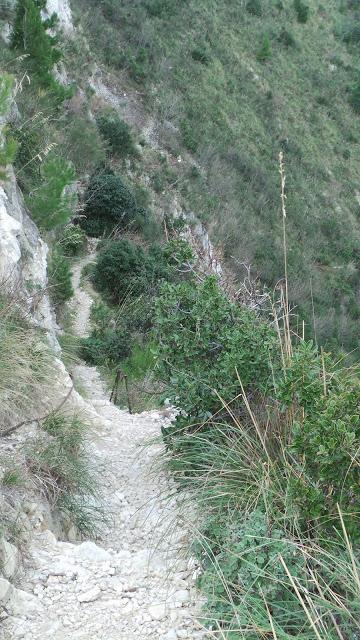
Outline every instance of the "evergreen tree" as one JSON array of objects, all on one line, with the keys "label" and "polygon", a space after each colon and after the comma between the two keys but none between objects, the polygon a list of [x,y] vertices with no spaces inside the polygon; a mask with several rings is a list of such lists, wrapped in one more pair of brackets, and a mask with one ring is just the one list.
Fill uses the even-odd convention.
[{"label": "evergreen tree", "polygon": [[55,26],[57,22],[57,17],[55,13],[47,20],[42,21],[41,11],[46,8],[46,0],[18,0],[11,39],[11,48],[21,51],[29,55],[29,59],[33,66],[33,70],[44,85],[53,85],[55,82],[51,74],[54,64],[60,60],[61,54],[59,50],[56,46],[58,41],[56,36],[49,35],[47,31]]}]

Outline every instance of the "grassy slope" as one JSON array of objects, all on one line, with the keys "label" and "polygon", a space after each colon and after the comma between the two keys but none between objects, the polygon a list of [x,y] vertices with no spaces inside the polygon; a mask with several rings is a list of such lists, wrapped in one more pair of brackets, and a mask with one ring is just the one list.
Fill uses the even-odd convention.
[{"label": "grassy slope", "polygon": [[[209,223],[214,239],[222,243],[225,255],[241,276],[239,262],[250,262],[266,284],[272,287],[283,274],[279,203],[278,152],[285,151],[287,169],[289,252],[291,294],[299,315],[307,320],[308,333],[312,332],[311,289],[315,307],[317,337],[322,341],[335,342],[349,349],[358,347],[357,324],[360,309],[357,291],[360,283],[358,246],[360,237],[358,190],[360,174],[358,147],[360,136],[360,117],[356,116],[348,102],[349,92],[357,79],[357,45],[347,45],[341,34],[351,21],[358,20],[354,3],[330,0],[325,4],[312,0],[309,22],[299,24],[292,3],[262,0],[262,15],[258,17],[246,12],[245,2],[212,0],[153,0],[132,3],[106,0],[96,16],[86,22],[89,35],[107,63],[121,75],[125,87],[127,82],[144,88],[146,108],[156,117],[162,143],[175,155],[182,154],[201,168],[200,175],[181,185],[183,204]],[[271,58],[261,63],[257,58],[266,35],[270,38]],[[284,29],[293,36],[295,43],[287,47],[280,37]],[[206,53],[203,61],[193,60],[194,49]],[[75,0],[82,10],[82,19],[86,21],[84,0]]]}]

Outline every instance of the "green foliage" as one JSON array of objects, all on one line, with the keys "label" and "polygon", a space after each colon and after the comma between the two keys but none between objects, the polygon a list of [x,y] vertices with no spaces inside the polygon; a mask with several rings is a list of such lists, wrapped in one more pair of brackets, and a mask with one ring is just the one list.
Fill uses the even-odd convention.
[{"label": "green foliage", "polygon": [[34,476],[53,507],[68,516],[82,534],[87,535],[94,535],[98,528],[99,523],[103,518],[99,508],[94,507],[94,498],[98,498],[98,493],[94,479],[94,465],[90,463],[90,457],[87,451],[86,440],[86,433],[87,425],[76,415],[64,415],[58,414],[52,414],[43,421],[42,428],[45,433],[39,436],[25,448],[27,466]]},{"label": "green foliage", "polygon": [[0,115],[3,116],[7,114],[9,110],[12,93],[13,83],[14,83],[14,79],[11,75],[3,72],[0,76]]},{"label": "green foliage", "polygon": [[291,31],[287,30],[288,29],[283,28],[280,33],[278,39],[280,43],[289,48],[295,48],[297,45],[295,38]]},{"label": "green foliage", "polygon": [[120,362],[130,354],[132,343],[132,338],[131,334],[127,329],[122,317],[120,322],[117,321],[115,312],[103,302],[93,303],[91,310],[91,324],[92,328],[91,335],[81,340],[81,354],[85,361],[92,365],[104,366],[109,367],[118,366]]},{"label": "green foliage", "polygon": [[191,124],[188,120],[183,120],[180,125],[182,135],[183,143],[186,149],[191,152],[195,153],[198,149],[199,144],[198,139],[194,130]]},{"label": "green foliage", "polygon": [[[264,624],[263,628],[271,630],[266,609],[265,600],[276,623],[281,622],[282,627],[289,630],[297,624],[304,623],[304,612],[294,592],[289,589],[289,581],[285,570],[279,559],[280,554],[292,575],[301,579],[306,560],[287,537],[286,532],[276,525],[271,525],[267,516],[262,509],[258,507],[242,520],[228,517],[227,522],[220,522],[218,516],[214,516],[207,521],[202,532],[206,544],[196,543],[195,552],[201,558],[204,569],[199,580],[199,585],[207,598],[209,615],[216,619],[219,615],[224,623],[235,626],[236,617],[241,621],[242,628],[251,627],[254,617],[254,602],[258,608],[257,614]],[[220,581],[217,567],[221,567],[224,580]],[[229,584],[233,586],[231,599],[227,590]],[[263,601],[259,596],[260,592],[264,597]]]},{"label": "green foliage", "polygon": [[[276,160],[281,147],[285,153],[288,193],[289,286],[292,307],[300,309],[307,337],[313,336],[313,298],[317,341],[324,345],[335,345],[356,355],[359,339],[357,323],[351,316],[354,303],[341,287],[353,263],[358,278],[356,257],[360,240],[358,206],[353,196],[360,179],[360,166],[357,147],[360,136],[360,126],[349,100],[357,66],[356,29],[353,44],[344,42],[343,34],[357,25],[357,12],[349,13],[347,2],[343,2],[345,17],[338,2],[316,4],[303,0],[302,5],[310,7],[311,17],[302,29],[292,2],[261,2],[262,18],[252,16],[246,9],[247,1],[189,0],[183,2],[155,3],[155,10],[141,2],[133,3],[130,13],[127,4],[108,0],[100,6],[95,0],[76,0],[96,53],[110,65],[110,48],[116,65],[115,72],[121,67],[124,89],[133,87],[133,61],[141,58],[143,91],[148,98],[146,108],[157,126],[162,145],[175,157],[182,156],[182,163],[171,162],[174,178],[161,175],[162,167],[151,164],[149,173],[156,191],[165,196],[168,188],[177,193],[186,211],[195,211],[202,220],[209,223],[213,240],[223,248],[226,262],[241,278],[244,273],[240,263],[250,263],[262,282],[272,289],[282,276],[282,253],[279,243],[279,179]],[[256,57],[265,33],[270,37],[272,55],[269,61],[257,65]],[[212,58],[208,66],[192,60],[191,52],[201,46]],[[337,233],[330,238],[323,231],[323,224],[330,220],[337,224]],[[195,181],[189,170],[194,161],[187,153],[195,154],[201,170]],[[333,181],[342,185],[335,200],[331,195]],[[351,154],[351,163],[342,155],[345,149]],[[324,64],[324,51],[329,51],[328,64]],[[146,152],[143,161],[147,164],[150,158]],[[182,63],[190,57],[188,69]]]},{"label": "green foliage", "polygon": [[17,423],[25,415],[27,419],[36,416],[41,409],[41,403],[44,393],[49,393],[48,385],[54,376],[54,369],[53,358],[40,332],[32,326],[28,324],[18,311],[21,307],[19,298],[14,294],[9,295],[0,294],[0,423],[2,429]]},{"label": "green foliage", "polygon": [[127,296],[138,296],[144,293],[149,286],[154,275],[155,265],[149,258],[141,247],[125,239],[109,243],[100,252],[96,264],[92,280],[96,288],[100,291],[113,303],[119,303]]},{"label": "green foliage", "polygon": [[57,22],[57,17],[54,13],[49,20],[42,20],[41,12],[46,6],[46,0],[17,0],[15,17],[11,37],[11,48],[19,51],[28,55],[33,68],[32,69],[44,86],[50,87],[60,100],[63,100],[69,92],[55,80],[52,74],[53,67],[61,58],[57,37],[47,33],[49,29],[53,29]]},{"label": "green foliage", "polygon": [[5,467],[2,477],[2,485],[5,487],[16,487],[20,486],[24,483],[24,479],[21,467],[13,464],[9,466]]},{"label": "green foliage", "polygon": [[53,229],[58,226],[67,223],[73,214],[76,202],[76,196],[66,192],[66,188],[75,180],[75,174],[72,165],[61,157],[49,156],[44,162],[41,167],[41,182],[38,188],[28,197],[27,201],[33,217],[36,222],[42,229],[49,230]]},{"label": "green foliage", "polygon": [[71,270],[68,258],[63,255],[59,248],[55,248],[52,252],[48,264],[48,279],[49,283],[51,300],[56,307],[59,307],[72,297],[73,293],[71,278]]},{"label": "green foliage", "polygon": [[84,249],[86,245],[86,237],[85,233],[82,228],[77,225],[70,224],[65,227],[59,240],[59,244],[61,245],[63,253],[67,256],[75,256],[81,254]]},{"label": "green foliage", "polygon": [[360,79],[359,79],[352,89],[350,95],[349,100],[352,107],[357,114],[360,114]]},{"label": "green foliage", "polygon": [[246,4],[246,10],[252,15],[260,17],[262,14],[262,5],[261,0],[249,0]]},{"label": "green foliage", "polygon": [[343,29],[342,36],[344,41],[348,44],[356,44],[360,42],[360,22],[356,22],[354,23],[353,21]]},{"label": "green foliage", "polygon": [[129,337],[107,328],[99,338],[92,336],[82,339],[81,350],[81,354],[85,361],[91,365],[105,365],[109,366],[116,365],[129,355],[131,347]]},{"label": "green foliage", "polygon": [[257,54],[257,60],[261,62],[264,62],[270,59],[271,55],[272,55],[270,39],[268,35],[266,34],[263,38],[262,44]]},{"label": "green foliage", "polygon": [[303,0],[294,0],[294,8],[296,12],[297,16],[297,19],[299,23],[306,23],[308,20],[310,12],[310,10],[309,6],[304,3]]},{"label": "green foliage", "polygon": [[[6,167],[14,161],[18,147],[17,143],[13,137],[9,136],[7,127],[3,126],[0,131],[0,179],[6,179]],[[12,94],[13,78],[10,74],[2,74],[0,77],[0,116],[6,116],[7,113],[10,107],[10,103]]]},{"label": "green foliage", "polygon": [[138,343],[134,344],[130,354],[123,364],[123,371],[128,375],[131,380],[142,380],[148,372],[153,371],[155,362],[154,355],[154,346],[151,342],[145,345]]},{"label": "green foliage", "polygon": [[82,226],[89,235],[100,235],[104,232],[109,231],[115,227],[123,228],[131,223],[135,224],[137,213],[137,205],[134,196],[129,188],[120,177],[111,173],[101,173],[92,176],[85,194],[85,217],[82,222]]},{"label": "green foliage", "polygon": [[123,158],[136,155],[136,150],[131,130],[129,125],[118,117],[116,113],[111,114],[103,114],[97,117],[97,125],[101,134],[108,145],[111,153],[118,157]]},{"label": "green foliage", "polygon": [[232,400],[239,392],[239,384],[236,369],[245,388],[250,390],[255,388],[265,390],[270,383],[272,359],[276,360],[276,341],[274,333],[268,325],[259,322],[254,313],[237,307],[228,301],[218,284],[215,275],[197,286],[190,282],[177,285],[170,284],[164,285],[156,302],[155,329],[155,340],[158,345],[158,371],[160,378],[168,384],[168,397],[174,402],[179,404],[191,422],[206,420],[217,410],[219,403],[218,392],[225,401]]},{"label": "green foliage", "polygon": [[14,162],[18,149],[18,145],[15,139],[6,135],[7,131],[3,129],[1,137],[0,146],[0,178],[4,179],[6,176],[6,172],[5,170],[8,165]]},{"label": "green foliage", "polygon": [[318,520],[318,526],[331,529],[339,526],[338,507],[342,510],[349,534],[355,537],[358,533],[358,515],[356,505],[360,505],[359,461],[360,421],[358,413],[360,391],[358,371],[329,371],[326,396],[324,392],[323,370],[326,364],[311,344],[304,343],[299,345],[286,372],[286,376],[279,388],[279,398],[288,405],[295,401],[300,410],[293,423],[293,437],[291,451],[298,465],[298,472],[292,482],[293,501],[299,509],[301,520],[305,522]]},{"label": "green foliage", "polygon": [[210,61],[210,57],[205,47],[199,46],[194,49],[193,49],[191,53],[192,59],[205,65],[208,65]]},{"label": "green foliage", "polygon": [[96,125],[92,122],[84,115],[71,113],[71,118],[68,124],[66,132],[67,136],[67,142],[65,150],[66,158],[71,161],[79,174],[93,173],[96,168],[104,162],[106,154],[103,140]]}]

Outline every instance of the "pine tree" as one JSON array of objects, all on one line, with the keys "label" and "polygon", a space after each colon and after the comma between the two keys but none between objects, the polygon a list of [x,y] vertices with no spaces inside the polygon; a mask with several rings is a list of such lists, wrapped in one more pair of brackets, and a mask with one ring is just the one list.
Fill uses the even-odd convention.
[{"label": "pine tree", "polygon": [[53,84],[54,80],[51,74],[54,64],[60,60],[61,54],[56,45],[58,41],[56,36],[52,36],[47,33],[48,30],[54,27],[57,21],[57,17],[54,13],[49,20],[42,20],[41,11],[46,8],[46,0],[18,0],[12,34],[11,35],[11,48],[28,54],[29,60],[33,65],[33,70],[44,85],[49,85]]}]

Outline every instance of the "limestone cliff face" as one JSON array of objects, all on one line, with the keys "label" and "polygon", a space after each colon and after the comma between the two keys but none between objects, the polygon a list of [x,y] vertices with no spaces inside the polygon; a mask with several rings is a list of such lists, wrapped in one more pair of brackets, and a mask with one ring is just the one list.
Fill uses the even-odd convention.
[{"label": "limestone cliff face", "polygon": [[72,19],[72,14],[69,2],[68,0],[47,0],[46,11],[48,15],[55,13],[58,15],[59,21],[60,26],[65,33],[70,33],[74,30]]},{"label": "limestone cliff face", "polygon": [[24,203],[22,195],[17,185],[13,170],[9,168],[8,173],[8,179],[0,183],[0,281],[2,289],[14,294],[31,317],[38,325],[48,331],[50,335],[54,334],[54,320],[47,292],[47,259],[48,247],[42,239],[36,226],[29,216]]}]

